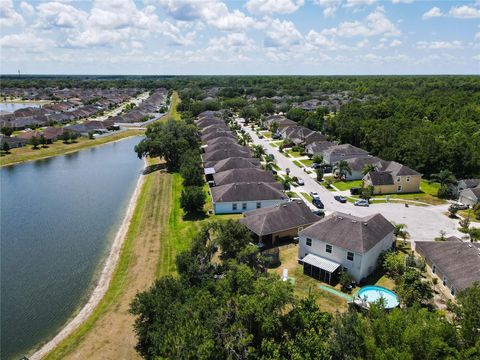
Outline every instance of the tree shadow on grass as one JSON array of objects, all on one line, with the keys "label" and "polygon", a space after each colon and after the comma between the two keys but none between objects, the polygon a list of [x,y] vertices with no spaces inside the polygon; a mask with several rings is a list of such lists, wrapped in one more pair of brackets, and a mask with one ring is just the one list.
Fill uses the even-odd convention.
[{"label": "tree shadow on grass", "polygon": [[208,214],[205,212],[203,211],[201,212],[187,213],[183,216],[183,220],[186,221],[199,221],[208,218]]},{"label": "tree shadow on grass", "polygon": [[156,171],[160,171],[166,169],[166,167],[165,163],[160,163],[162,164],[158,164],[150,165],[144,168],[143,175],[146,175],[152,173]]}]

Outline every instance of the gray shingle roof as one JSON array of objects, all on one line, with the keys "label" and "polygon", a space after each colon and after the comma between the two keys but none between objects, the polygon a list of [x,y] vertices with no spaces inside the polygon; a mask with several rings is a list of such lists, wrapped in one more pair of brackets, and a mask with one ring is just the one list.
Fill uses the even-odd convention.
[{"label": "gray shingle roof", "polygon": [[327,150],[327,149],[336,145],[335,143],[328,141],[315,141],[307,146],[307,150],[308,149],[313,153],[323,153],[323,151]]},{"label": "gray shingle roof", "polygon": [[259,159],[253,158],[232,157],[222,160],[218,161],[214,166],[215,172],[221,172],[232,169],[247,168],[255,168],[259,166]]},{"label": "gray shingle roof", "polygon": [[423,255],[437,267],[441,273],[447,277],[448,282],[453,283],[457,289],[464,289],[469,287],[475,282],[480,282],[480,243],[471,243],[448,241],[443,242],[433,241],[417,241],[415,244],[416,251]]},{"label": "gray shingle roof", "polygon": [[235,138],[230,137],[226,137],[220,136],[222,137],[217,137],[211,140],[206,141],[205,143],[209,146],[214,145],[218,143],[228,143],[226,142],[233,143],[237,143],[237,139]]},{"label": "gray shingle roof", "polygon": [[389,172],[394,176],[421,175],[421,174],[414,170],[406,166],[394,161],[381,161],[377,164],[378,170]]},{"label": "gray shingle roof", "polygon": [[234,142],[219,142],[217,143],[212,145],[208,145],[208,146],[204,148],[205,153],[209,153],[220,150],[233,150],[237,149],[242,150],[246,150],[246,148],[245,147]]},{"label": "gray shingle roof", "polygon": [[394,181],[391,173],[387,172],[379,171],[370,171],[367,176],[370,176],[371,182],[373,186],[386,185],[393,185]]},{"label": "gray shingle roof", "polygon": [[320,219],[317,215],[313,214],[306,204],[302,201],[294,201],[270,207],[258,209],[250,211],[244,213],[244,218],[239,221],[259,236],[269,235],[270,234],[312,224]]},{"label": "gray shingle roof", "polygon": [[368,156],[370,157],[358,157],[345,160],[346,161],[347,161],[352,171],[362,171],[366,164],[375,164],[382,160],[381,159],[377,157],[373,156]]},{"label": "gray shingle roof", "polygon": [[387,219],[380,214],[376,214],[362,218],[338,212],[336,212],[319,221],[300,232],[301,235],[322,241],[358,253],[365,253],[387,236],[388,234],[393,233],[394,227]]},{"label": "gray shingle roof", "polygon": [[233,183],[244,182],[264,182],[271,183],[275,182],[275,180],[272,173],[259,168],[241,168],[239,169],[232,169],[220,172],[216,172],[213,176],[216,186],[224,185]]},{"label": "gray shingle roof", "polygon": [[247,158],[251,157],[251,153],[245,148],[246,149],[226,149],[214,151],[208,153],[202,154],[202,158],[204,162],[208,162],[217,161],[229,158],[230,157],[242,157]]},{"label": "gray shingle roof", "polygon": [[360,155],[364,155],[368,154],[368,152],[360,148],[354,146],[350,144],[343,144],[339,145],[336,145],[331,147],[326,150],[325,149],[325,153],[339,155],[353,155],[357,154]]},{"label": "gray shingle roof", "polygon": [[205,135],[202,135],[201,138],[202,142],[206,142],[215,139],[219,137],[229,137],[233,139],[236,139],[236,136],[230,131],[218,131],[214,132],[211,132]]},{"label": "gray shingle roof", "polygon": [[286,200],[289,198],[279,190],[283,188],[281,184],[273,183],[266,183],[260,182],[258,183],[236,183],[213,187],[211,189],[212,197],[214,202],[224,202],[247,201],[276,200]]}]

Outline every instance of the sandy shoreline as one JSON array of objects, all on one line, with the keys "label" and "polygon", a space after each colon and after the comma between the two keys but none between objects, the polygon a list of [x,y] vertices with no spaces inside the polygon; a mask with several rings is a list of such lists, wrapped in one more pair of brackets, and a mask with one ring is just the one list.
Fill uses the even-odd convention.
[{"label": "sandy shoreline", "polygon": [[[62,341],[67,337],[84,322],[88,319],[103,298],[109,287],[111,280],[119,259],[122,247],[127,235],[134,212],[136,207],[137,201],[142,189],[145,177],[143,174],[140,174],[134,191],[130,199],[127,210],[121,225],[117,232],[108,255],[96,286],[89,298],[87,302],[82,308],[79,313],[60,330],[55,337],[42,346],[42,347],[28,358],[32,360],[38,360],[44,357],[56,347]],[[145,158],[145,166],[147,165]]]}]

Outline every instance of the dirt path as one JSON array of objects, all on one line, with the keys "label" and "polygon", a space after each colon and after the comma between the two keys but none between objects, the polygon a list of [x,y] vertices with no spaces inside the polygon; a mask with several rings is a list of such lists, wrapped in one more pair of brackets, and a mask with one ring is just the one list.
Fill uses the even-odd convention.
[{"label": "dirt path", "polygon": [[148,175],[152,181],[146,184],[146,196],[139,208],[139,217],[137,226],[130,230],[129,236],[135,236],[126,282],[120,295],[114,306],[110,306],[106,312],[102,315],[77,346],[73,352],[65,358],[69,359],[126,359],[139,358],[134,349],[136,341],[133,331],[133,317],[128,313],[129,305],[136,293],[145,289],[151,285],[154,280],[159,255],[160,243],[162,236],[166,229],[171,199],[171,175],[157,171]]}]

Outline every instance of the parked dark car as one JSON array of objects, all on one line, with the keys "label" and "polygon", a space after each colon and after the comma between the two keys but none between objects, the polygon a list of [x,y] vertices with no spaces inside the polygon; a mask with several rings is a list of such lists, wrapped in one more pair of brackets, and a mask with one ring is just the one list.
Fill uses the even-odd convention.
[{"label": "parked dark car", "polygon": [[317,169],[321,167],[321,165],[317,163],[312,163],[311,167],[314,169]]},{"label": "parked dark car", "polygon": [[332,166],[330,165],[324,165],[323,168],[324,173],[327,174],[332,173]]},{"label": "parked dark car", "polygon": [[340,195],[336,195],[335,197],[334,195],[334,199],[339,202],[342,203],[346,203],[347,201],[348,200],[344,197]]},{"label": "parked dark car", "polygon": [[314,212],[312,213],[320,217],[324,217],[325,215],[325,214],[324,210],[316,210],[311,212]]},{"label": "parked dark car", "polygon": [[272,135],[272,139],[281,139],[281,135],[277,133]]},{"label": "parked dark car", "polygon": [[361,191],[362,189],[358,187],[352,187],[350,190],[350,194],[353,195],[360,195],[361,193]]},{"label": "parked dark car", "polygon": [[319,209],[324,209],[324,205],[320,199],[319,198],[315,198],[312,200],[312,204]]}]

